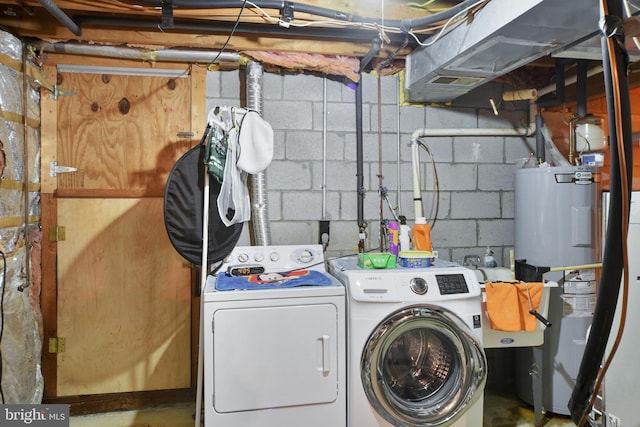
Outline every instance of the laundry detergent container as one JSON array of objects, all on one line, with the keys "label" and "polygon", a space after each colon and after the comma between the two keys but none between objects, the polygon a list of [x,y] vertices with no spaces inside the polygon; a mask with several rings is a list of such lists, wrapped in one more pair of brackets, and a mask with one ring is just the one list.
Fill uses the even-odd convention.
[{"label": "laundry detergent container", "polygon": [[[516,169],[515,174],[515,258],[537,267],[558,268],[596,263],[600,257],[600,188],[598,176],[592,167],[562,167]],[[576,286],[576,282],[568,279],[573,274],[569,269],[544,273],[544,279],[557,281],[560,286],[550,289],[548,313],[548,319],[552,325],[544,331],[541,364],[534,363],[534,347],[517,349],[516,391],[519,397],[533,405],[532,375],[541,375],[542,385],[542,405],[546,411],[566,415],[570,414],[567,405],[573,389],[586,343],[587,331],[592,321],[595,302],[595,285],[591,280],[588,286]],[[580,290],[580,298],[576,298],[576,289]]]}]

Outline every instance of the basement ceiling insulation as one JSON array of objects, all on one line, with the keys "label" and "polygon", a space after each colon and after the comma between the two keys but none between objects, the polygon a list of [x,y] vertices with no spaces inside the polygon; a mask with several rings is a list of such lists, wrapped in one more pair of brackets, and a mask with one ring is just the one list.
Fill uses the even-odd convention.
[{"label": "basement ceiling insulation", "polygon": [[[410,102],[448,102],[490,81],[509,82],[551,80],[554,71],[545,62],[563,50],[566,58],[576,58],[575,53],[566,49],[575,46],[579,56],[578,44],[597,33],[598,0],[435,0],[419,4],[405,0],[303,0],[297,2],[266,0],[105,0],[99,2],[82,0],[0,0],[0,27],[35,45],[92,47],[137,48],[153,54],[191,51],[196,54],[215,52],[236,55],[245,53],[266,65],[304,72],[310,71],[346,76],[353,81],[359,80],[349,62],[365,58],[368,65],[363,71],[375,70],[387,76],[404,68],[407,73],[404,99]],[[382,44],[373,58],[366,58],[376,44]],[[629,0],[633,12],[637,12],[640,0]],[[270,64],[259,56],[279,59]],[[589,51],[587,58],[594,58],[594,48]],[[194,63],[184,58],[173,62]],[[154,59],[139,59],[153,64]]]}]

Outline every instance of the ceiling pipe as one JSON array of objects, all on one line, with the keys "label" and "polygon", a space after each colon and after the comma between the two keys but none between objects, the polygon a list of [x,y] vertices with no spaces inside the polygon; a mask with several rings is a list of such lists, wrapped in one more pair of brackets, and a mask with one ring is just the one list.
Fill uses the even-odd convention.
[{"label": "ceiling pipe", "polygon": [[[300,12],[337,20],[365,23],[373,23],[374,19],[369,19],[349,13],[308,4],[291,2],[287,2],[294,12]],[[242,8],[244,0],[223,0],[219,1],[215,0],[173,0],[173,8],[196,9],[223,9]],[[273,9],[282,10],[285,6],[285,2],[281,0],[263,0],[252,2],[258,7],[264,9]],[[137,2],[157,7],[161,7],[165,0],[140,0]],[[254,7],[248,3],[244,8],[249,8]]]},{"label": "ceiling pipe", "polygon": [[[348,13],[306,4],[292,3],[293,10],[327,18],[357,24],[369,24],[400,28],[401,33],[388,32],[384,33],[390,42],[407,43],[407,35],[411,30],[425,28],[454,16],[461,11],[479,2],[477,0],[466,0],[446,10],[420,18],[408,20],[388,20],[382,21],[353,15]],[[291,36],[327,39],[334,39],[354,42],[371,39],[372,35],[379,36],[378,31],[372,28],[356,27],[343,28],[287,27],[259,24],[240,24],[235,29],[236,33],[281,35],[287,37]],[[155,20],[109,18],[80,15],[75,18],[82,25],[111,26],[140,28],[159,28],[159,23]],[[214,32],[228,33],[234,30],[234,26],[230,24],[217,24],[210,22],[174,21],[171,27],[165,30],[173,30],[196,31],[209,33]],[[240,8],[243,4],[242,0],[205,1],[189,0],[184,1],[176,0],[172,3],[175,8],[219,9],[224,8]],[[256,1],[256,6],[269,9],[281,9],[285,6],[281,0]],[[158,7],[162,6],[162,0],[141,0],[141,3],[149,4]],[[409,46],[415,46],[418,42],[410,41]],[[77,30],[82,31],[74,24]]]},{"label": "ceiling pipe", "polygon": [[577,60],[577,66],[576,81],[577,85],[576,90],[576,101],[577,105],[576,112],[579,116],[584,117],[587,113],[587,84],[588,60]]},{"label": "ceiling pipe", "polygon": [[[349,13],[302,3],[288,2],[294,11],[348,22],[378,24],[393,27],[400,27],[404,33],[414,29],[425,28],[435,23],[449,19],[458,13],[478,2],[478,0],[465,0],[460,3],[446,10],[420,18],[397,20],[385,20],[384,23],[374,19],[366,18]],[[244,0],[173,0],[174,8],[210,9],[233,8],[241,8]],[[276,9],[281,10],[285,7],[285,2],[281,0],[264,0],[253,2],[259,7],[265,9]],[[152,5],[158,7],[162,6],[163,0],[139,0],[140,3]]]},{"label": "ceiling pipe", "polygon": [[[556,84],[552,84],[537,90],[539,98],[545,95],[553,92],[557,90]],[[599,74],[603,72],[603,67],[600,65],[590,68],[587,72],[587,77],[590,77]],[[577,75],[573,75],[568,77],[564,79],[565,86],[577,83]]]},{"label": "ceiling pipe", "polygon": [[39,0],[39,3],[52,15],[69,30],[78,36],[82,36],[82,29],[57,6],[53,1],[45,0]]},{"label": "ceiling pipe", "polygon": [[[340,28],[300,27],[292,26],[288,28],[277,25],[253,24],[241,24],[236,27],[234,34],[255,34],[262,35],[266,33],[272,36],[295,37],[326,40],[330,39],[349,42],[369,41],[374,37],[379,37],[379,32],[371,28],[356,27]],[[158,29],[160,23],[155,20],[112,18],[89,16],[76,16],[82,26],[90,25],[126,28],[139,28]],[[222,33],[227,34],[232,32],[234,26],[230,24],[224,24],[213,22],[175,21],[172,27],[163,29],[165,33],[178,30],[202,33]],[[389,32],[385,34],[391,42],[399,44],[405,42],[406,35]],[[412,47],[418,43],[410,43]]]},{"label": "ceiling pipe", "polygon": [[57,53],[125,59],[139,60],[153,62],[178,62],[201,63],[210,63],[215,60],[218,62],[238,62],[240,59],[240,55],[236,53],[231,53],[211,51],[176,49],[147,50],[110,46],[92,45],[69,43],[49,43],[44,46],[44,52]]},{"label": "ceiling pipe", "polygon": [[[364,199],[365,195],[364,180],[363,122],[362,79],[360,78],[356,86],[355,97],[356,141],[356,162],[357,194],[357,222],[359,229],[359,236],[358,249],[359,253],[364,253],[365,234],[367,226],[364,216]],[[370,61],[378,52],[381,46],[381,40],[377,38],[372,39],[372,46],[368,52],[361,61],[359,75],[367,67]]]},{"label": "ceiling pipe", "polygon": [[411,141],[415,141],[420,138],[424,137],[467,136],[516,136],[529,137],[534,135],[536,131],[536,123],[534,117],[530,117],[530,122],[527,127],[505,128],[423,128],[415,130],[412,134]]}]

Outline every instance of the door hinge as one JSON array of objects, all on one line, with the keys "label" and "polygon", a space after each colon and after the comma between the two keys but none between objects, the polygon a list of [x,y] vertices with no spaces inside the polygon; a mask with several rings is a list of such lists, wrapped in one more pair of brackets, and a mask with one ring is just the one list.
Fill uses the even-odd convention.
[{"label": "door hinge", "polygon": [[58,241],[64,241],[66,238],[66,228],[63,226],[51,226],[50,229],[49,236],[49,240],[57,242]]},{"label": "door hinge", "polygon": [[48,349],[49,353],[61,353],[65,352],[66,346],[66,339],[62,337],[51,337],[49,338],[49,342]]},{"label": "door hinge", "polygon": [[58,174],[62,173],[77,172],[77,168],[65,166],[58,166],[57,161],[52,161],[54,162],[50,162],[50,176],[55,178]]},{"label": "door hinge", "polygon": [[50,95],[51,100],[57,100],[59,96],[70,96],[77,95],[77,93],[73,91],[67,91],[59,89],[58,85],[53,85],[53,90]]}]

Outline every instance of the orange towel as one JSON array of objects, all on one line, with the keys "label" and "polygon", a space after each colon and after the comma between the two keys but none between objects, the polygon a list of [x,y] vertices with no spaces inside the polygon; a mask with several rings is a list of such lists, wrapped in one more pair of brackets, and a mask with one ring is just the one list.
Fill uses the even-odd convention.
[{"label": "orange towel", "polygon": [[[538,310],[543,292],[543,283],[519,283],[497,282],[485,284],[486,300],[486,308],[490,323],[491,328],[495,330],[514,332],[517,331],[525,331],[532,332],[536,330],[536,324],[537,320],[535,316],[529,313],[530,309]],[[527,292],[527,285],[531,301],[531,306],[530,308]]]}]

